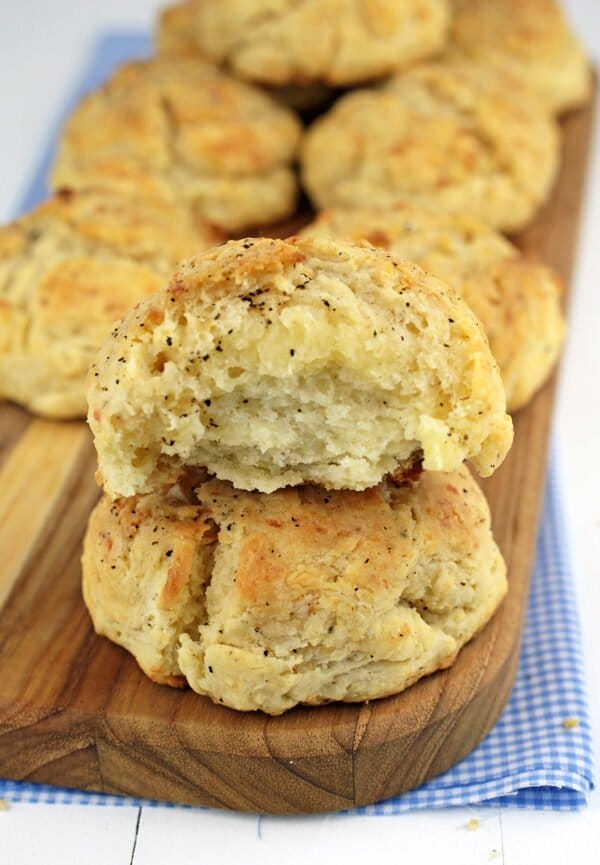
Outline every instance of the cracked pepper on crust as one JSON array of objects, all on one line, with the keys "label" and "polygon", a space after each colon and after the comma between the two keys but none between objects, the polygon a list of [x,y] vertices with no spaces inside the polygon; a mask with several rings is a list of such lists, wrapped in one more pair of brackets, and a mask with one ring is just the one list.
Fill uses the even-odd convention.
[{"label": "cracked pepper on crust", "polygon": [[489,512],[485,498],[465,467],[452,474],[424,472],[417,483],[397,487],[388,481],[361,493],[304,486],[268,494],[236,491],[229,483],[213,480],[197,484],[192,497],[175,490],[111,502],[105,495],[90,517],[83,552],[83,591],[96,631],[128,649],[151,680],[180,687],[187,682],[196,692],[235,709],[280,714],[298,703],[319,704],[335,700],[361,701],[398,693],[427,674],[450,665],[461,647],[488,622],[506,592],[505,565],[491,534]]},{"label": "cracked pepper on crust", "polygon": [[193,221],[185,209],[124,198],[98,191],[80,193],[64,190],[28,214],[0,228],[0,397],[16,401],[34,412],[52,418],[85,417],[87,409],[85,397],[85,378],[94,356],[115,323],[138,301],[158,290],[181,258],[220,241],[221,235],[210,224]]},{"label": "cracked pepper on crust", "polygon": [[448,0],[311,0],[196,0],[196,35],[199,46],[207,56],[242,78],[272,85],[301,84],[318,81],[336,87],[345,87],[388,76],[439,51],[445,45],[449,20]]},{"label": "cracked pepper on crust", "polygon": [[573,32],[559,3],[553,0],[452,0],[453,11],[449,47],[452,52],[471,58],[484,65],[490,65],[506,73],[510,77],[519,76],[520,85],[532,90],[547,110],[557,113],[585,104],[591,93],[591,68],[582,46]]},{"label": "cracked pepper on crust", "polygon": [[317,209],[369,206],[382,208],[404,203],[465,212],[503,231],[516,231],[531,221],[551,190],[559,163],[559,133],[557,125],[535,102],[508,88],[502,74],[466,61],[424,64],[394,78],[383,87],[353,91],[336,102],[331,110],[314,122],[303,139],[301,158],[304,185]]},{"label": "cracked pepper on crust", "polygon": [[364,240],[411,261],[456,289],[482,323],[490,344],[491,351],[499,365],[505,390],[508,410],[514,411],[524,406],[548,377],[559,356],[565,332],[565,324],[561,309],[562,284],[557,274],[537,260],[522,255],[512,243],[494,230],[467,215],[399,205],[387,210],[367,209],[324,211],[302,232],[302,236],[319,236],[344,238],[355,241]]},{"label": "cracked pepper on crust", "polygon": [[103,87],[84,98],[65,125],[52,174],[52,186],[78,188],[96,187],[114,189],[129,195],[189,205],[196,213],[229,232],[282,219],[294,211],[297,195],[297,181],[292,166],[301,133],[301,124],[294,113],[257,88],[232,79],[201,59],[163,57],[123,65]]},{"label": "cracked pepper on crust", "polygon": [[149,492],[175,482],[188,465],[203,466],[240,488],[269,492],[283,486],[311,482],[334,488],[363,489],[378,483],[386,473],[411,468],[421,456],[425,470],[453,470],[469,458],[481,475],[489,475],[503,459],[513,439],[499,371],[479,322],[455,292],[417,267],[370,246],[319,238],[265,239],[233,240],[185,263],[167,287],[133,309],[100,350],[89,377],[88,416],[98,454],[100,482],[111,498]]}]

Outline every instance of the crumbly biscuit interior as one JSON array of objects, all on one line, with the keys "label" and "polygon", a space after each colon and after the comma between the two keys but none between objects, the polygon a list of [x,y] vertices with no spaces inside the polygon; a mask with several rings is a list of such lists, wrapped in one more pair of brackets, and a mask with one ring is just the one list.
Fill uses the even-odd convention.
[{"label": "crumbly biscuit interior", "polygon": [[[105,346],[90,380],[90,414],[105,488],[113,495],[132,495],[175,480],[186,465],[204,466],[240,488],[269,492],[281,486],[314,481],[333,488],[365,489],[422,451],[425,469],[452,470],[471,457],[481,474],[491,473],[506,451],[512,434],[498,371],[479,324],[458,296],[416,268],[368,247],[325,243],[331,259],[316,261],[302,255],[288,268],[270,273],[260,253],[252,266],[258,267],[233,294],[226,288],[236,270],[219,273],[222,284],[210,286],[210,277],[195,270],[212,264],[193,261],[167,292],[143,302]],[[225,261],[238,253],[244,257],[243,246],[228,248]],[[193,292],[180,287],[187,281],[196,285]],[[263,241],[268,246],[285,242]]]}]

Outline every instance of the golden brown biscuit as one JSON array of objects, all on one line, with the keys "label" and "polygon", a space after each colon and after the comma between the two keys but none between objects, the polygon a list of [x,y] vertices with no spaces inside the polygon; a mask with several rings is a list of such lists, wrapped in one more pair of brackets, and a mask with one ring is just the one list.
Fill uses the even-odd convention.
[{"label": "golden brown biscuit", "polygon": [[76,193],[63,191],[24,217],[0,229],[0,398],[12,399],[35,412],[50,417],[85,417],[85,378],[92,359],[115,322],[140,299],[158,290],[179,259],[220,240],[220,236],[209,224],[195,224],[185,211],[119,198],[100,192]]},{"label": "golden brown biscuit", "polygon": [[319,81],[335,87],[353,85],[370,80],[383,78],[437,52],[445,45],[449,11],[447,0],[360,0],[350,3],[338,0],[250,0],[196,0],[196,32],[199,45],[206,56],[227,67],[242,78],[274,85],[297,84]]},{"label": "golden brown biscuit", "polygon": [[199,215],[230,231],[281,219],[294,210],[298,185],[291,166],[302,129],[296,116],[263,92],[219,73],[213,66],[198,59],[165,57],[125,65],[101,88],[84,99],[65,126],[52,176],[53,187],[87,188],[91,186],[115,189],[122,193],[191,205]]},{"label": "golden brown biscuit", "polygon": [[453,14],[449,46],[452,52],[507,72],[510,77],[517,76],[522,80],[522,85],[533,91],[547,110],[557,113],[581,105],[589,98],[591,90],[591,69],[582,47],[572,31],[560,5],[554,0],[452,0]]},{"label": "golden brown biscuit", "polygon": [[162,8],[159,12],[156,23],[155,40],[157,53],[164,56],[183,56],[200,57],[200,51],[195,32],[195,12],[193,0],[184,0],[184,1]]},{"label": "golden brown biscuit", "polygon": [[211,472],[241,488],[268,492],[283,486],[311,482],[334,488],[364,489],[379,482],[384,474],[409,466],[421,452],[425,469],[453,470],[470,458],[481,474],[491,474],[511,445],[512,431],[500,375],[479,322],[456,293],[418,268],[367,245],[304,237],[287,241],[261,238],[230,242],[186,263],[165,289],[142,303],[128,315],[101,349],[89,380],[89,419],[98,452],[101,483],[111,497],[135,495],[175,482],[187,465],[207,466]]},{"label": "golden brown biscuit", "polygon": [[[206,62],[210,62],[199,46],[195,29],[195,8],[193,0],[184,1],[164,8],[160,13],[157,22],[155,39],[157,52],[164,56],[184,56],[200,58]],[[294,110],[309,114],[331,103],[335,95],[335,90],[320,82],[309,82],[301,84],[272,85],[265,88],[270,94]]]},{"label": "golden brown biscuit", "polygon": [[408,206],[399,206],[388,210],[365,209],[323,211],[302,235],[346,238],[353,241],[366,240],[400,257],[413,261],[457,290],[483,324],[494,356],[498,362],[505,389],[508,409],[513,412],[525,405],[549,375],[558,358],[564,337],[565,325],[560,306],[562,286],[558,275],[540,263],[522,255],[514,245],[492,229],[464,214],[452,214]]},{"label": "golden brown biscuit", "polygon": [[559,138],[557,125],[534,103],[507,89],[502,76],[490,69],[482,69],[471,63],[445,63],[423,65],[391,80],[384,88],[355,91],[340,99],[329,112],[314,123],[304,138],[302,158],[304,184],[316,208],[373,206],[384,209],[399,202],[465,212],[501,230],[515,231],[530,221],[551,190],[559,161]]},{"label": "golden brown biscuit", "polygon": [[176,686],[188,683],[194,690],[232,708],[279,714],[299,703],[318,704],[334,700],[359,701],[395,694],[433,671],[450,665],[461,647],[490,619],[506,591],[505,565],[491,534],[489,513],[484,496],[465,468],[454,474],[424,473],[417,484],[395,487],[389,481],[362,493],[302,487],[267,494],[240,492],[227,483],[211,480],[198,486],[193,505],[178,493],[149,495],[112,502],[104,495],[90,518],[83,553],[83,592],[97,632],[127,648],[152,680]]}]

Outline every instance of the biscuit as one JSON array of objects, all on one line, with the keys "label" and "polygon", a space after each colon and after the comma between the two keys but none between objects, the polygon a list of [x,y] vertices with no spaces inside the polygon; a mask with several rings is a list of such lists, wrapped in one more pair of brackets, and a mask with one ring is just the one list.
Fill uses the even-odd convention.
[{"label": "biscuit", "polygon": [[140,299],[158,290],[179,259],[222,239],[209,224],[195,224],[186,211],[119,198],[100,192],[78,193],[63,191],[25,216],[0,229],[0,398],[12,399],[39,414],[54,418],[86,417],[85,376],[98,349],[117,320]]},{"label": "biscuit", "polygon": [[156,50],[159,55],[181,57],[181,56],[200,57],[200,51],[195,33],[195,10],[192,0],[183,1],[160,9],[157,18],[155,30],[155,42]]},{"label": "biscuit", "polygon": [[64,128],[52,174],[53,187],[116,189],[120,193],[189,205],[200,215],[229,232],[282,219],[295,210],[298,182],[292,167],[302,127],[296,115],[257,88],[238,82],[198,59],[164,57],[124,65],[103,87],[83,99]]},{"label": "biscuit", "polygon": [[547,110],[556,113],[580,106],[589,99],[591,91],[591,69],[582,47],[572,30],[559,4],[552,0],[452,0],[453,14],[449,46],[452,52],[505,71],[510,77],[519,76],[522,86],[532,90]]},{"label": "biscuit", "polygon": [[372,206],[379,208],[390,207],[399,202],[465,212],[501,230],[514,231],[529,223],[550,192],[559,163],[559,135],[557,125],[541,108],[516,92],[507,90],[502,75],[470,63],[424,64],[390,80],[383,88],[358,90],[343,97],[307,131],[302,148],[303,180],[315,208]]},{"label": "biscuit", "polygon": [[242,78],[272,85],[301,84],[318,81],[334,87],[345,87],[385,77],[439,51],[446,43],[449,9],[447,0],[359,0],[350,4],[339,0],[270,0],[266,2],[241,2],[237,0],[197,0],[196,5],[196,32],[198,43],[206,56],[223,65]]},{"label": "biscuit", "polygon": [[100,482],[112,498],[149,492],[176,481],[187,465],[203,466],[240,488],[269,492],[283,486],[311,482],[334,488],[363,489],[379,482],[385,473],[412,468],[421,455],[425,469],[454,470],[467,458],[486,476],[500,463],[513,440],[499,371],[479,322],[456,293],[419,269],[369,245],[310,238],[282,240],[260,238],[228,242],[184,264],[168,287],[134,308],[105,343],[89,376],[89,420],[98,453]]},{"label": "biscuit", "polygon": [[[205,54],[201,52],[195,32],[195,8],[193,0],[184,1],[164,8],[160,11],[156,24],[155,43],[158,54],[165,56],[183,56],[201,58],[204,62],[209,62]],[[293,84],[277,86],[265,86],[266,90],[275,98],[297,111],[309,114],[331,103],[335,95],[335,90],[321,82],[309,82],[297,85]]]},{"label": "biscuit", "polygon": [[485,498],[465,467],[453,474],[425,472],[416,484],[395,487],[389,481],[362,493],[305,486],[267,494],[236,491],[228,482],[209,480],[197,486],[193,503],[179,493],[153,494],[112,502],[105,495],[90,517],[83,552],[83,594],[96,631],[128,649],[153,681],[180,687],[187,683],[197,692],[231,708],[279,714],[297,704],[368,700],[397,693],[431,672],[451,665],[460,648],[489,621],[506,591],[505,565],[491,534],[489,512]]},{"label": "biscuit", "polygon": [[549,268],[522,254],[511,242],[490,228],[466,215],[399,206],[393,209],[380,211],[372,209],[323,211],[314,222],[303,231],[302,235],[344,238],[355,241],[366,240],[400,257],[410,260],[456,289],[482,323],[489,340],[491,350],[499,365],[505,389],[508,411],[515,411],[525,405],[548,377],[559,356],[565,333],[565,324],[561,309],[562,285],[558,276]]}]

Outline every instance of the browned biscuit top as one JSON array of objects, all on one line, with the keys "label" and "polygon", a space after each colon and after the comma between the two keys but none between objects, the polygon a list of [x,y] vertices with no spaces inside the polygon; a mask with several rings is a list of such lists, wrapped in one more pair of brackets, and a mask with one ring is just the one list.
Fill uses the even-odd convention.
[{"label": "browned biscuit top", "polygon": [[464,212],[504,231],[518,230],[531,220],[549,193],[559,165],[559,129],[535,101],[506,89],[506,79],[496,70],[465,61],[448,61],[421,65],[389,81],[384,88],[354,91],[341,98],[330,111],[312,124],[304,138],[301,157],[304,184],[316,208],[337,207],[354,208],[366,205],[382,208],[404,203]]},{"label": "browned biscuit top", "polygon": [[385,77],[439,51],[445,45],[450,5],[444,0],[302,0],[255,1],[241,3],[236,0],[196,0],[196,37],[202,51],[213,60],[230,68],[237,76],[267,84],[279,85],[323,82],[334,87],[354,85]]},{"label": "browned biscuit top", "polygon": [[504,71],[507,77],[507,87],[511,87],[510,80],[516,76],[519,80],[511,89],[524,87],[531,90],[548,111],[559,112],[582,105],[591,94],[591,69],[582,46],[573,32],[559,3],[552,0],[452,0],[453,11],[449,47],[452,52],[476,59],[478,63],[495,67]]},{"label": "browned biscuit top", "polygon": [[184,208],[140,200],[136,201],[99,191],[77,192],[64,190],[23,217],[0,229],[0,396],[13,399],[39,413],[54,417],[85,417],[84,380],[93,357],[114,324],[139,300],[157,291],[180,259],[221,240],[221,234],[206,222],[196,222]]},{"label": "browned biscuit top", "polygon": [[366,492],[331,491],[309,486],[263,494],[235,490],[230,484],[211,480],[197,484],[193,498],[175,491],[110,502],[105,496],[92,515],[85,540],[83,559],[83,593],[97,631],[130,650],[148,676],[160,683],[191,686],[197,692],[233,708],[278,714],[298,703],[317,704],[334,700],[361,701],[399,692],[431,671],[450,665],[461,646],[489,620],[506,591],[505,566],[492,537],[486,500],[465,468],[454,474],[424,473],[417,484],[398,487],[386,482]]},{"label": "browned biscuit top", "polygon": [[84,98],[65,126],[52,177],[54,187],[102,187],[159,200],[185,202],[211,221],[230,230],[280,219],[294,209],[297,185],[291,166],[302,130],[296,115],[263,92],[220,73],[214,66],[197,58],[163,57],[123,65],[103,87]]}]

